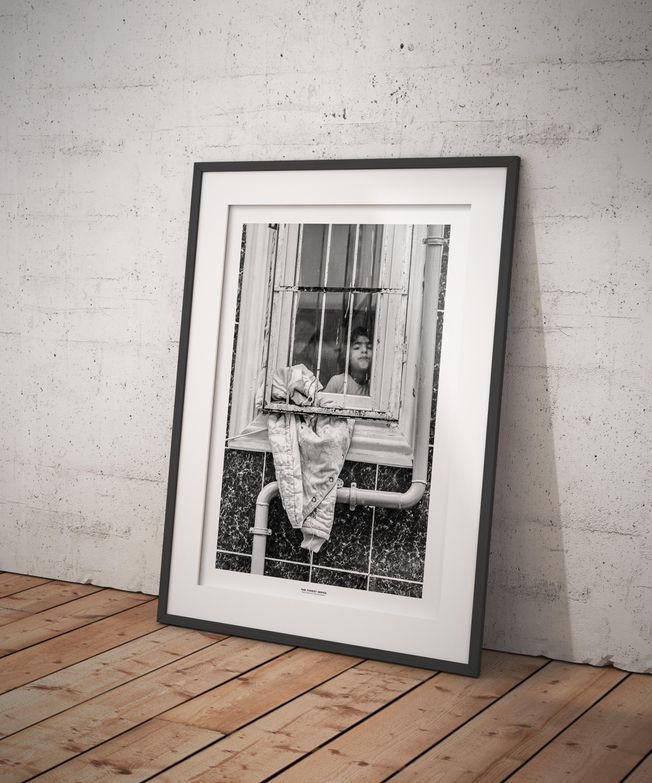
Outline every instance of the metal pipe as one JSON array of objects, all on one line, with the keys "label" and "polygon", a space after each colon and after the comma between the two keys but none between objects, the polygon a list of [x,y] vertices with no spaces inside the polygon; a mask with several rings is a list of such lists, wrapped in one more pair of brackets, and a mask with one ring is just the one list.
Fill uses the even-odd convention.
[{"label": "metal pipe", "polygon": [[[337,488],[337,503],[348,503],[351,508],[361,505],[399,509],[411,508],[423,498],[427,482],[428,458],[431,410],[433,389],[432,382],[435,355],[439,265],[435,266],[431,247],[436,246],[434,242],[428,242],[426,248],[420,343],[422,361],[420,366],[415,423],[415,442],[411,485],[405,493],[362,489],[353,486]],[[248,530],[253,536],[251,573],[263,575],[267,536],[271,534],[268,528],[268,511],[270,501],[279,494],[278,484],[275,480],[264,487],[257,497],[254,526]]]},{"label": "metal pipe", "polygon": [[249,529],[249,533],[253,535],[251,573],[263,575],[264,571],[264,565],[267,537],[272,534],[268,527],[268,514],[269,504],[272,499],[279,495],[278,482],[274,481],[264,486],[257,498],[256,504],[254,526]]}]

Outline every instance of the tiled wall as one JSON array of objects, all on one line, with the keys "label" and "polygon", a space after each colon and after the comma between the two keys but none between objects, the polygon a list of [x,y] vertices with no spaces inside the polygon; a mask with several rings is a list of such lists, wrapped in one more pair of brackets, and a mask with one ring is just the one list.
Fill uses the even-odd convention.
[{"label": "tiled wall", "polygon": [[[267,576],[395,594],[419,598],[422,592],[429,497],[429,485],[422,499],[414,508],[399,510],[359,506],[352,510],[344,504],[337,504],[330,540],[314,555],[301,548],[302,533],[292,528],[278,498],[270,502],[268,524],[272,534],[268,537],[264,572]],[[226,449],[225,455],[216,561],[216,568],[248,572],[251,565],[252,535],[247,531],[253,525],[257,495],[265,484],[275,480],[272,454]],[[346,487],[354,481],[359,488],[404,492],[411,484],[412,469],[346,461],[340,476]],[[428,468],[428,480],[430,475],[441,345],[448,254],[446,248],[443,253],[437,324],[437,333]]]}]

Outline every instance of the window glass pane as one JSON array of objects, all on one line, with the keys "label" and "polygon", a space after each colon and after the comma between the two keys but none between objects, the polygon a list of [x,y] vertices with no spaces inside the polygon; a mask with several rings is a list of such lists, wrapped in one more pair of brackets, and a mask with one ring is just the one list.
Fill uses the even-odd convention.
[{"label": "window glass pane", "polygon": [[[348,362],[347,391],[351,394],[369,395],[369,381],[372,363],[376,304],[377,294],[351,294],[347,292],[330,292],[325,294],[316,292],[300,292],[297,306],[291,364],[304,364],[309,370],[317,375],[323,387],[332,386],[328,390],[334,393],[344,393],[345,370]],[[350,324],[351,344],[348,350],[349,340],[349,320]]]},{"label": "window glass pane", "polygon": [[317,365],[317,356],[319,348],[321,329],[321,295],[316,292],[302,292],[295,294],[298,298],[295,321],[294,336],[294,345],[290,347],[291,365],[304,364],[311,372],[315,372]]},{"label": "window glass pane", "polygon": [[[321,286],[367,288],[380,286],[381,251],[383,236],[383,225],[366,224],[358,226],[354,224],[333,224],[330,228],[330,247],[329,243],[329,226],[325,224],[304,224],[303,229],[300,256],[300,270],[298,284],[302,287],[316,287]],[[326,254],[328,249],[328,260],[326,266]],[[358,247],[356,259],[356,240]]]},{"label": "window glass pane", "polygon": [[294,334],[294,347],[291,352],[292,358],[291,365],[303,364],[318,377],[323,387],[337,371],[338,363],[337,345],[342,328],[345,304],[349,295],[338,293],[299,292]]},{"label": "window glass pane", "polygon": [[383,229],[382,225],[368,225],[360,225],[358,256],[354,286],[360,288],[379,287],[381,253]]},{"label": "window glass pane", "polygon": [[342,287],[351,285],[354,261],[357,225],[342,225],[334,224],[331,230],[330,259],[328,269],[328,275],[326,283],[329,287]]},{"label": "window glass pane", "polygon": [[325,262],[325,258],[328,230],[328,226],[324,224],[304,224],[303,228],[300,255],[300,271],[298,285],[308,287],[314,287],[322,285]]},{"label": "window glass pane", "polygon": [[373,364],[374,332],[377,294],[352,294],[346,293],[341,295],[344,300],[341,312],[342,316],[335,337],[335,343],[337,362],[337,371],[330,378],[324,389],[330,393],[343,394],[351,394],[368,396],[370,392],[371,369]]},{"label": "window glass pane", "polygon": [[323,295],[324,309],[323,335],[319,360],[319,379],[324,388],[329,381],[338,371],[339,347],[345,328],[345,313],[349,294],[330,292]]}]

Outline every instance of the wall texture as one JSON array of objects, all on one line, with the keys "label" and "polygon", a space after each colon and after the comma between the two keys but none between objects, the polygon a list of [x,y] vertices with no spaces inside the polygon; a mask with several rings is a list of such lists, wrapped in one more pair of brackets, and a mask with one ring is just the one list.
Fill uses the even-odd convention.
[{"label": "wall texture", "polygon": [[0,7],[2,232],[0,336],[2,438],[0,442],[1,569],[157,592],[192,164],[196,160],[232,160],[518,154],[523,157],[485,642],[496,648],[641,669],[650,666],[650,333],[652,73],[650,58],[652,7],[646,0],[540,3],[533,0],[410,2],[287,2],[144,0],[138,3],[3,0]]}]

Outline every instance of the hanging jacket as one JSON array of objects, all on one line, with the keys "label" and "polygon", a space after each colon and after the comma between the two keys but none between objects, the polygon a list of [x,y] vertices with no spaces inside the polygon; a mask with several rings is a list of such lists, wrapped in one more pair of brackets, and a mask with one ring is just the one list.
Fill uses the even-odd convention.
[{"label": "hanging jacket", "polygon": [[[350,445],[355,420],[319,414],[302,415],[297,413],[268,413],[268,432],[281,499],[291,525],[303,531],[302,547],[317,553],[325,541],[329,539],[333,521],[337,490],[337,481]],[[303,364],[280,369],[273,375],[271,397],[274,401],[286,401],[298,405],[314,405],[321,384]]]}]

